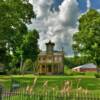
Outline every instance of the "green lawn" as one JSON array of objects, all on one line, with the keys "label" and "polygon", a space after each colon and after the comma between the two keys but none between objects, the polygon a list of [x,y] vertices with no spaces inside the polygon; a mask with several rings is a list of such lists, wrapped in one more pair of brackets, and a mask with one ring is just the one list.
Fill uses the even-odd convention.
[{"label": "green lawn", "polygon": [[80,79],[80,81],[79,86],[80,86],[86,89],[96,91],[98,91],[96,92],[100,91],[100,79],[98,78],[96,78],[92,76],[85,76],[87,75],[83,76],[42,76],[26,75],[22,76],[24,75],[13,75],[11,76],[0,76],[0,84],[1,84],[7,89],[9,89],[11,86],[11,80],[13,79],[19,82],[20,83],[20,87],[27,87],[27,85],[30,85],[31,86],[33,82],[34,78],[38,77],[37,78],[36,84],[35,88],[37,92],[38,89],[38,91],[42,91],[42,88],[45,81],[48,81],[48,88],[53,88],[53,87],[57,89],[61,89],[62,85],[63,87],[64,81],[69,80],[72,82],[72,86],[74,90],[77,86],[78,79]]}]

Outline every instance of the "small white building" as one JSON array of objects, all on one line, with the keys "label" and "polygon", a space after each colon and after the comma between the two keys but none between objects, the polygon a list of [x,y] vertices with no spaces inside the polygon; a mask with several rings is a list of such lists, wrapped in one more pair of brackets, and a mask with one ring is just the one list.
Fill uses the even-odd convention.
[{"label": "small white building", "polygon": [[91,63],[82,65],[72,68],[73,71],[82,72],[96,72],[97,70],[97,66],[95,64]]}]

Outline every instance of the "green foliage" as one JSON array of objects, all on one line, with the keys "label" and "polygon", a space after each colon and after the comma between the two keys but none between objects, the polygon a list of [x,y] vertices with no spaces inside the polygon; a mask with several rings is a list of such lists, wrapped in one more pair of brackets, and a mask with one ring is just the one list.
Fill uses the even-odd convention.
[{"label": "green foliage", "polygon": [[99,57],[100,51],[100,13],[94,10],[91,10],[89,11],[85,14],[80,17],[79,22],[79,32],[76,33],[76,35],[75,33],[73,37],[74,41],[73,46],[75,54],[77,55],[81,54],[80,55],[88,57],[88,61],[95,63],[98,65],[100,65],[100,55]]},{"label": "green foliage", "polygon": [[76,72],[71,70],[73,69],[71,69],[66,66],[64,68],[64,74],[68,76],[72,76],[81,75],[85,75],[85,73],[83,72]]},{"label": "green foliage", "polygon": [[31,4],[30,5],[29,1],[25,0],[5,0],[4,2],[4,0],[0,2],[0,13],[1,11],[0,16],[0,36],[1,34],[0,39],[1,39],[5,40],[5,44],[7,42],[10,46],[13,42],[14,43],[19,41],[16,39],[20,39],[23,34],[27,33],[27,28],[25,23],[27,23],[31,21],[31,18],[35,17],[33,10],[33,8]]},{"label": "green foliage", "polygon": [[26,59],[23,65],[23,71],[33,71],[33,63],[31,59]]},{"label": "green foliage", "polygon": [[95,76],[96,78],[100,78],[100,73],[96,73]]},{"label": "green foliage", "polygon": [[28,34],[24,36],[22,47],[24,60],[25,59],[28,59],[26,58],[32,59],[33,63],[35,61],[39,52],[38,43],[39,35],[37,31],[35,30],[28,32]]},{"label": "green foliage", "polygon": [[72,70],[66,66],[64,66],[64,75],[71,76],[73,75]]},{"label": "green foliage", "polygon": [[15,68],[15,67],[11,69],[10,72],[7,73],[10,74],[16,75],[20,73],[20,68]]},{"label": "green foliage", "polygon": [[[7,63],[7,66],[15,66],[20,67],[20,63],[22,63],[25,59],[30,58],[31,58],[34,62],[36,58],[38,53],[38,47],[37,43],[39,36],[38,37],[38,32],[35,30],[31,31],[33,32],[28,32],[27,26],[26,25],[31,23],[31,19],[36,17],[33,11],[33,7],[29,2],[29,0],[1,0],[0,3],[0,61],[4,63]],[[27,41],[27,42],[25,41],[26,39]],[[22,59],[25,58],[24,60]]]},{"label": "green foliage", "polygon": [[86,56],[76,56],[72,57],[65,57],[64,60],[64,65],[68,66],[68,68],[71,68],[81,65],[88,63],[90,63],[90,61],[88,61],[88,57]]}]

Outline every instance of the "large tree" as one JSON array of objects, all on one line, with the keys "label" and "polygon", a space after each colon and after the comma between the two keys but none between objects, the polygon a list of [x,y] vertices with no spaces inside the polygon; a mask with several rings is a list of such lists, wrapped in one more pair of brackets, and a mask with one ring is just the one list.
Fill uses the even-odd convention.
[{"label": "large tree", "polygon": [[82,55],[84,57],[88,58],[89,61],[94,63],[98,65],[99,67],[100,65],[100,13],[95,10],[91,9],[91,10],[86,13],[87,14],[82,15],[79,19],[79,30],[76,34],[75,33],[73,37],[74,41],[73,45],[75,53],[75,54]]},{"label": "large tree", "polygon": [[[6,57],[5,55],[11,56],[13,64],[11,65],[14,65],[18,63],[19,63],[20,59],[20,57],[22,54],[26,49],[25,50],[23,49],[25,45],[24,38],[28,36],[29,34],[28,29],[26,25],[26,24],[30,24],[31,23],[31,19],[36,17],[35,16],[35,15],[33,11],[33,7],[29,2],[29,0],[0,0],[0,44],[4,44],[2,45],[0,45],[0,49],[2,52],[2,56],[0,52],[0,57],[1,57],[5,56]],[[35,49],[39,48],[38,47],[38,46],[35,47],[37,48],[32,49],[33,51],[33,56],[35,52],[35,55],[37,55],[37,53]],[[32,54],[32,52],[27,52],[26,54],[24,53],[24,55],[28,55]],[[34,32],[33,36],[34,34],[33,38],[37,40],[39,38],[35,38],[36,36]],[[38,42],[34,42],[32,46],[37,45],[37,43]],[[37,31],[36,32],[35,30],[36,34],[38,34]],[[29,39],[28,42],[30,42]],[[32,48],[27,48],[30,49]],[[31,40],[32,42],[32,39]],[[5,61],[5,58],[4,59]]]}]

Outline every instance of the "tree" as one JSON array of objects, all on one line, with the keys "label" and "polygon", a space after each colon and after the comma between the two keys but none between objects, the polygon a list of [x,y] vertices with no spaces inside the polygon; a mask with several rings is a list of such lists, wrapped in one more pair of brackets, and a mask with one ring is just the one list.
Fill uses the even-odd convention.
[{"label": "tree", "polygon": [[[23,42],[25,37],[27,37],[29,34],[26,24],[30,24],[31,23],[31,19],[36,17],[33,11],[33,7],[29,2],[29,0],[1,0],[0,3],[0,43],[2,42],[3,45],[0,45],[1,46],[2,46],[0,50],[2,49],[4,52],[3,54],[2,52],[2,56],[0,52],[0,57],[6,56],[5,57],[7,56],[4,55],[10,55],[11,57],[11,61],[10,65],[14,66],[15,65],[19,65],[19,63],[22,53],[25,52],[26,48],[23,46],[25,46],[25,43]],[[36,38],[35,40],[36,42],[34,42],[33,45],[38,45],[37,44]],[[37,35],[38,33],[35,30],[34,34],[32,35],[35,35],[35,32],[36,32]],[[28,45],[30,41],[28,39],[27,45]],[[36,51],[34,48],[33,52],[36,53]],[[38,47],[36,46],[36,50]],[[25,55],[28,53],[24,54],[26,53],[23,54]],[[25,48],[25,50],[22,49]],[[35,36],[33,36],[34,37],[35,39]],[[24,43],[24,45],[22,44],[23,43]],[[30,49],[29,47],[28,49]],[[4,59],[5,61],[5,58]]]},{"label": "tree", "polygon": [[80,55],[84,57],[87,57],[89,61],[94,63],[98,65],[99,67],[100,65],[100,54],[99,56],[100,52],[100,13],[92,9],[85,14],[80,17],[79,22],[79,33],[78,31],[75,35],[74,33],[73,39],[74,41],[73,46],[75,54]]},{"label": "tree", "polygon": [[38,45],[39,34],[38,33],[36,30],[32,30],[34,31],[29,31],[27,35],[25,35],[23,40],[22,47],[24,60],[29,59],[30,59],[34,62],[36,59],[39,52]]},{"label": "tree", "polygon": [[0,3],[0,40],[6,41],[4,42],[10,45],[7,46],[13,45],[12,44],[19,41],[16,39],[20,39],[23,34],[27,33],[27,29],[26,24],[27,23],[31,22],[31,18],[34,18],[35,16],[35,14],[34,14],[32,5],[30,4],[28,0],[2,0]]}]

